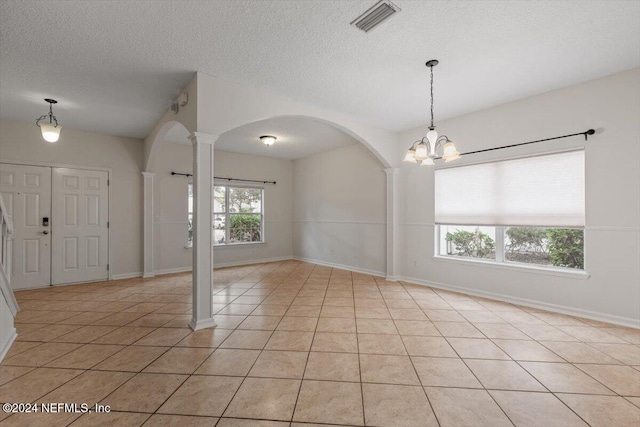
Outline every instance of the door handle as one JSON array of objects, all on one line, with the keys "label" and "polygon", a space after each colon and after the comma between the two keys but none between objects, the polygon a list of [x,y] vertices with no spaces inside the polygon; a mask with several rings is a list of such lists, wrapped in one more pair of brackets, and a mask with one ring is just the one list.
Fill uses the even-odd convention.
[{"label": "door handle", "polygon": [[46,229],[45,231],[39,232],[36,234],[46,235],[50,234],[49,233]]}]

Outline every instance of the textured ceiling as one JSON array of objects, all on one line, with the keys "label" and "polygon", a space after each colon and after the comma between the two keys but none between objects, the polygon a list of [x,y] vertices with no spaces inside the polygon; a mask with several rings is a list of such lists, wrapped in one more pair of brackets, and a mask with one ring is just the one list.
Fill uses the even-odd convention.
[{"label": "textured ceiling", "polygon": [[144,137],[196,70],[252,86],[263,86],[303,101],[356,116],[391,130],[402,130],[424,124],[428,118],[426,60],[437,57],[442,63],[435,69],[436,91],[436,120],[461,114],[640,66],[640,1],[419,1],[395,0],[402,11],[366,35],[348,24],[376,0],[265,1],[261,0],[209,1],[55,1],[1,0],[0,5],[0,117],[28,121],[46,112],[45,96],[60,100],[55,112],[63,126],[118,135]]},{"label": "textured ceiling", "polygon": [[[236,128],[221,135],[215,145],[216,150],[226,151],[293,160],[358,143],[357,141],[342,131],[324,123],[305,118],[276,118],[252,123]],[[188,143],[186,131],[181,126],[176,126],[167,136],[168,142],[181,143]],[[263,135],[270,135],[278,137],[276,143],[268,147],[258,139]]]}]

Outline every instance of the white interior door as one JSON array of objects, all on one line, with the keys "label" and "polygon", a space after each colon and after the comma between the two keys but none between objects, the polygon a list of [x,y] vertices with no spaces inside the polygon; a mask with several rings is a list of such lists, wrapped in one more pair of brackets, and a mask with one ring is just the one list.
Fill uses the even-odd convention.
[{"label": "white interior door", "polygon": [[50,231],[51,205],[51,168],[0,163],[0,191],[15,228],[13,246],[13,260],[11,284],[14,289],[34,288],[48,286],[51,282],[51,235]]},{"label": "white interior door", "polygon": [[104,171],[95,171],[65,168],[53,168],[53,182],[52,186],[53,202],[52,208],[53,220],[52,284],[71,283],[108,279],[108,173]]}]

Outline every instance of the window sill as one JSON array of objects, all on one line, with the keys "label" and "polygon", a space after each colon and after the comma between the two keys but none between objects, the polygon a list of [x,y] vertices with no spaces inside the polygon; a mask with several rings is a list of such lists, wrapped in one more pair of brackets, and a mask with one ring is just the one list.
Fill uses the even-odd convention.
[{"label": "window sill", "polygon": [[525,272],[577,279],[582,280],[589,280],[590,274],[583,270],[572,271],[568,269],[550,268],[539,266],[511,263],[503,263],[487,260],[480,260],[464,258],[458,258],[447,256],[436,255],[431,258],[439,262],[445,262],[457,264],[463,264],[489,267],[494,268]]},{"label": "window sill", "polygon": [[[242,243],[220,244],[215,244],[213,245],[214,249],[217,248],[232,247],[234,248],[252,246],[258,246],[267,245],[267,242],[247,242],[246,243]],[[188,250],[192,250],[194,246],[185,246],[184,248]]]},{"label": "window sill", "polygon": [[220,248],[229,247],[236,248],[250,246],[260,246],[268,244],[265,242],[245,242],[243,243],[237,243],[221,244],[213,245],[215,250],[215,248]]}]

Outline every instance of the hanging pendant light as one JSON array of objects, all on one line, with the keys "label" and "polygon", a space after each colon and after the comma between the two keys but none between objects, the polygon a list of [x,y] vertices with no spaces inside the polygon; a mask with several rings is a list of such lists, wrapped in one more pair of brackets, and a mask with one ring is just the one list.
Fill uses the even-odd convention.
[{"label": "hanging pendant light", "polygon": [[[36,124],[41,130],[42,136],[46,141],[50,143],[54,143],[58,141],[60,133],[62,127],[58,123],[56,118],[52,112],[52,105],[57,103],[57,101],[52,99],[45,99],[45,101],[49,103],[50,110],[48,115],[43,115],[37,119]],[[42,121],[48,118],[48,122]]]},{"label": "hanging pendant light", "polygon": [[430,60],[425,64],[430,70],[430,106],[431,120],[428,133],[421,140],[415,141],[407,152],[403,161],[407,162],[416,163],[419,161],[421,166],[433,166],[435,158],[440,158],[437,153],[442,149],[442,153],[441,158],[447,162],[455,160],[460,158],[460,154],[456,148],[454,143],[445,135],[439,136],[435,129],[434,120],[433,74],[433,67],[439,64],[439,60]]}]

